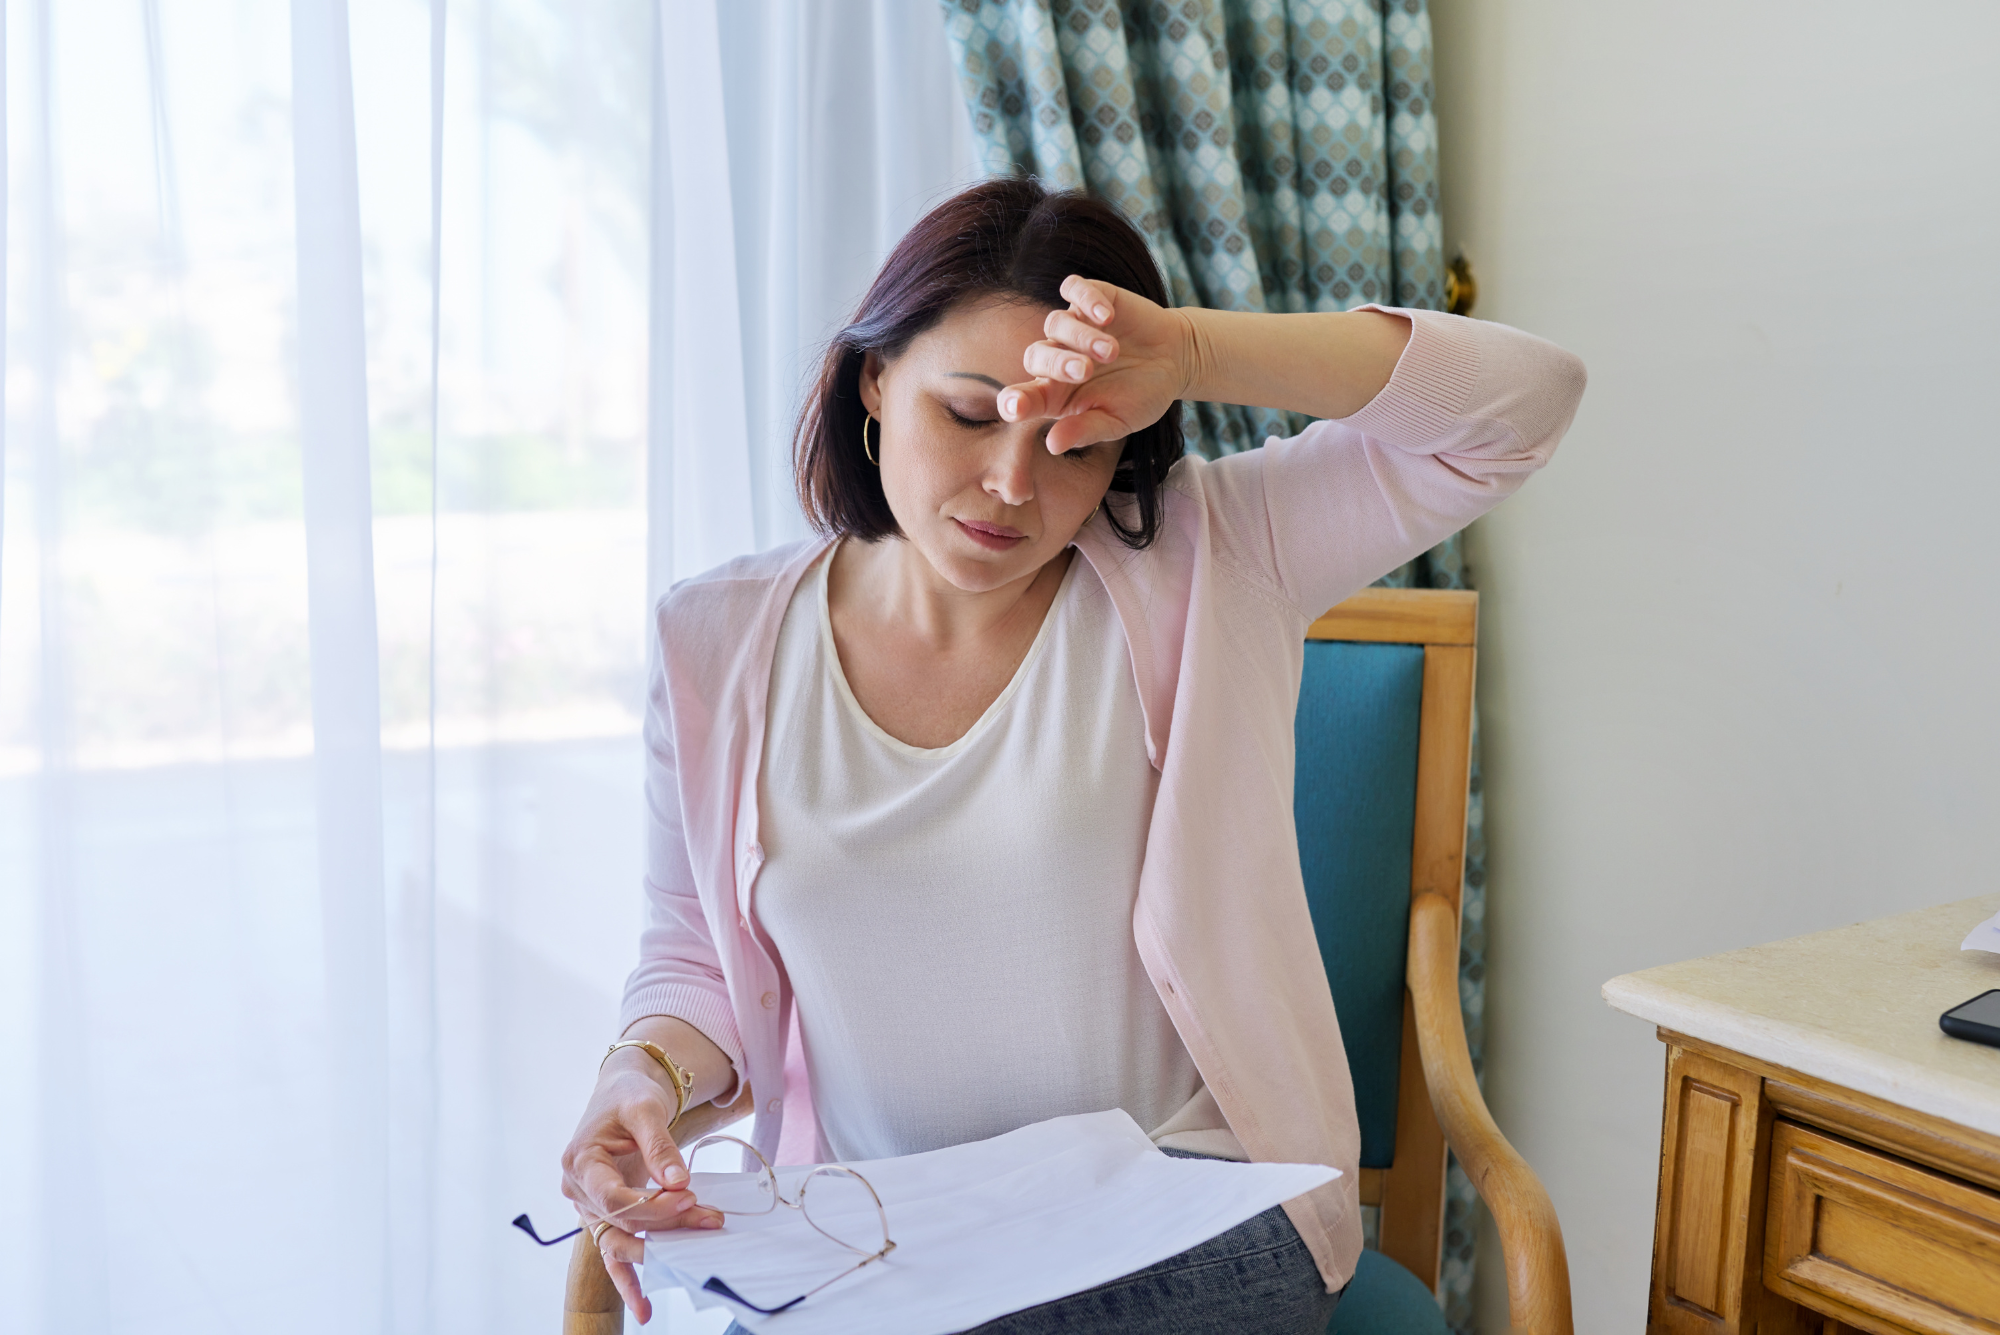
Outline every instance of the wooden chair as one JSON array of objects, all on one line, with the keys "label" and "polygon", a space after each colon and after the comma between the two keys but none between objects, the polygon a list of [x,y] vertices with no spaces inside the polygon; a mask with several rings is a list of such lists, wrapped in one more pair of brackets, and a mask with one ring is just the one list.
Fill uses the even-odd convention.
[{"label": "wooden chair", "polygon": [[1511,1327],[1535,1335],[1572,1335],[1566,1254],[1554,1208],[1536,1175],[1495,1126],[1474,1079],[1458,993],[1459,938],[1476,653],[1477,594],[1465,591],[1370,588],[1343,602],[1310,627],[1297,721],[1296,821],[1307,891],[1353,1077],[1362,1136],[1360,1193],[1363,1205],[1379,1207],[1378,1251],[1366,1252],[1329,1330],[1332,1335],[1441,1335],[1447,1330],[1435,1298],[1441,1264],[1447,1146],[1454,1152],[1496,1219],[1505,1254]]},{"label": "wooden chair", "polygon": [[[1379,1207],[1379,1250],[1365,1252],[1328,1335],[1442,1335],[1447,1330],[1435,1297],[1441,1263],[1447,1147],[1455,1153],[1496,1219],[1505,1254],[1511,1327],[1528,1335],[1572,1335],[1569,1281],[1559,1222],[1538,1177],[1495,1127],[1473,1076],[1458,992],[1458,946],[1474,686],[1477,594],[1463,591],[1366,589],[1311,625],[1297,721],[1298,767],[1295,809],[1306,888],[1354,1079],[1362,1136],[1360,1193],[1363,1205]],[[573,1252],[565,1308],[564,1335],[614,1335],[622,1329],[619,1301],[586,1234]],[[698,1108],[682,1133],[700,1135],[729,1115]]]}]

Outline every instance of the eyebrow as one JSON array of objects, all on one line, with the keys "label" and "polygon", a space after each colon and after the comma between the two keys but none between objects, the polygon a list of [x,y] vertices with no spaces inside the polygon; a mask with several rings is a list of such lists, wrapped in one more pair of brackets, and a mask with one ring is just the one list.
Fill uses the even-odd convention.
[{"label": "eyebrow", "polygon": [[996,390],[1004,389],[1004,385],[999,381],[988,376],[976,373],[959,371],[947,373],[948,378],[963,378],[977,381],[992,387]]}]

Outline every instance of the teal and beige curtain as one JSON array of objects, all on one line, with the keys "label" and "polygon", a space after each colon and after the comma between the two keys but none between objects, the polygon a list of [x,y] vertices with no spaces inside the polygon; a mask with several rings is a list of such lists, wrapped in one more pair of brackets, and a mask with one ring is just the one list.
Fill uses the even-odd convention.
[{"label": "teal and beige curtain", "polygon": [[[1150,240],[1177,303],[1237,311],[1343,311],[1372,301],[1439,309],[1443,285],[1427,14],[1420,0],[1400,0],[1387,15],[1370,3],[1288,3],[1284,0],[943,0],[986,170],[996,175],[1025,170],[1063,188],[1084,188],[1124,211]],[[1188,422],[1190,445],[1210,457],[1259,445],[1268,434],[1291,434],[1304,424],[1267,410],[1199,403]]]},{"label": "teal and beige curtain", "polygon": [[[1439,310],[1445,303],[1429,17],[1424,0],[940,0],[985,170],[992,175],[1028,172],[1060,187],[1084,189],[1121,209],[1147,236],[1178,304],[1237,310],[1291,312],[1346,310],[1371,302]],[[1479,1059],[1483,1009],[1484,873],[1480,781],[1475,754],[1460,983],[1476,1063]],[[1306,419],[1274,410],[1197,402],[1187,406],[1189,447],[1212,458],[1301,430]],[[1474,1193],[1453,1163],[1441,1297],[1454,1330],[1470,1330]],[[1402,586],[1466,587],[1460,541],[1455,537],[1383,581]]]}]

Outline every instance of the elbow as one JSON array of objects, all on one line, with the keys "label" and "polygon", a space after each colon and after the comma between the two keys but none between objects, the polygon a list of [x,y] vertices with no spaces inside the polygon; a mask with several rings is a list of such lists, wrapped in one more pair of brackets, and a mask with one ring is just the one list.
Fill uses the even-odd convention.
[{"label": "elbow", "polygon": [[1537,410],[1534,414],[1541,428],[1528,437],[1535,442],[1528,451],[1536,470],[1546,465],[1571,426],[1579,409],[1588,379],[1587,369],[1581,358],[1565,350],[1556,349],[1535,392]]},{"label": "elbow", "polygon": [[1554,370],[1554,397],[1565,406],[1561,418],[1565,430],[1579,408],[1587,385],[1588,373],[1583,359],[1564,349]]},{"label": "elbow", "polygon": [[1552,370],[1552,395],[1568,407],[1563,420],[1571,418],[1580,405],[1588,380],[1587,368],[1581,358],[1563,349]]},{"label": "elbow", "polygon": [[1589,378],[1582,358],[1548,340],[1510,328],[1473,321],[1483,339],[1479,383],[1460,413],[1472,430],[1472,438],[1453,452],[1482,457],[1510,474],[1529,474],[1546,464],[1577,415]]}]

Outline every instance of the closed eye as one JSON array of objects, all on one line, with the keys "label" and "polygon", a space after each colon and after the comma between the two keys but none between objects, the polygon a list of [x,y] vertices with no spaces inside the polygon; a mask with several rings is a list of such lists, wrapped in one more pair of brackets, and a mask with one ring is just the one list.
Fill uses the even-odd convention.
[{"label": "closed eye", "polygon": [[993,424],[999,418],[974,418],[963,415],[955,408],[946,403],[945,409],[954,423],[961,426],[974,427]]}]

